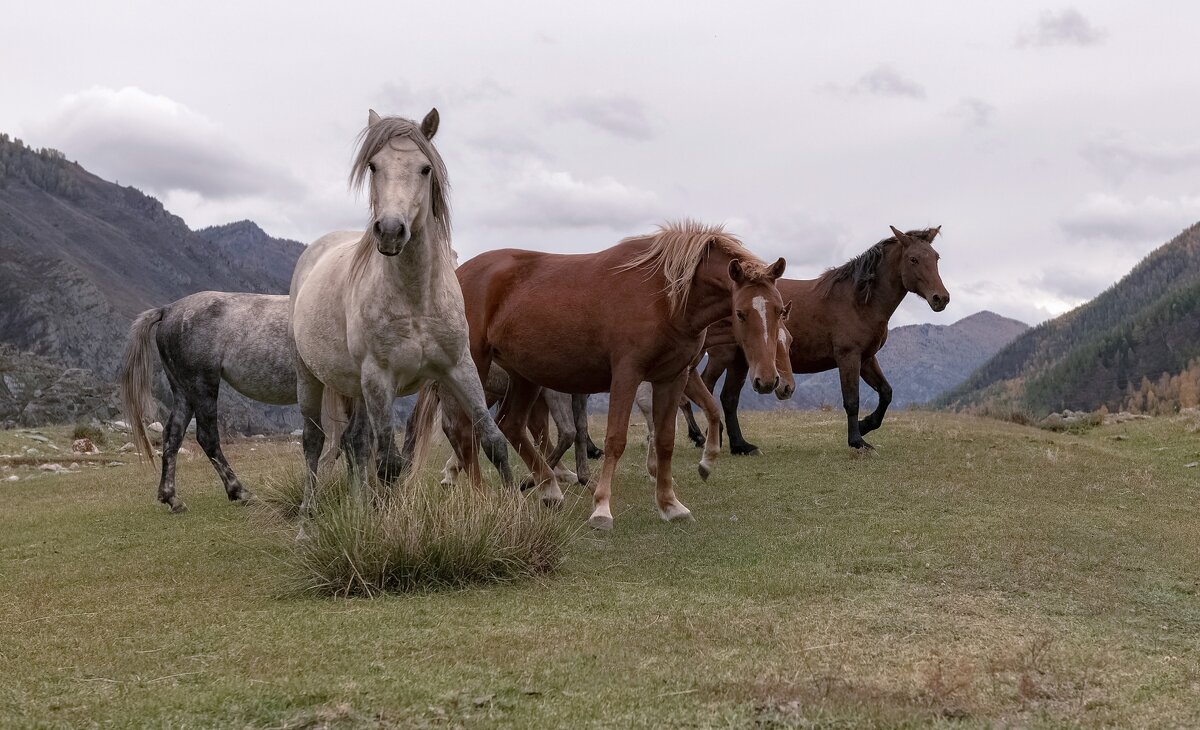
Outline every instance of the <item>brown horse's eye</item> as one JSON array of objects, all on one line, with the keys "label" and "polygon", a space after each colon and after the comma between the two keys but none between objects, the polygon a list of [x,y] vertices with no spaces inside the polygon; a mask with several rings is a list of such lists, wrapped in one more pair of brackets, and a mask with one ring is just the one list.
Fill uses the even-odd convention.
[{"label": "brown horse's eye", "polygon": [[742,310],[737,310],[736,315],[739,321],[745,322],[746,320],[745,314]]},{"label": "brown horse's eye", "polygon": [[421,175],[426,176],[430,174],[432,169],[430,165],[425,165],[421,171]]},{"label": "brown horse's eye", "polygon": [[918,259],[915,257],[911,257],[910,259],[910,263],[914,264],[914,265],[918,263]]}]

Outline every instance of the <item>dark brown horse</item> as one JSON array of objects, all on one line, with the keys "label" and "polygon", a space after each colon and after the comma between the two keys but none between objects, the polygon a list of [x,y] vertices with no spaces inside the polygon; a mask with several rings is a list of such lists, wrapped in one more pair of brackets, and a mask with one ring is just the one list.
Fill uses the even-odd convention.
[{"label": "dark brown horse", "polygon": [[[774,341],[784,304],[774,283],[786,268],[783,258],[768,267],[722,228],[686,223],[665,226],[653,235],[628,238],[611,248],[593,254],[559,255],[509,249],[487,252],[458,268],[469,323],[471,352],[484,378],[494,361],[510,373],[510,388],[499,407],[498,422],[532,472],[545,502],[562,500],[554,475],[526,431],[531,406],[543,387],[570,393],[610,392],[604,463],[594,493],[594,509],[587,523],[598,530],[612,528],[611,483],[626,444],[628,422],[637,387],[643,380],[652,383],[656,457],[656,506],[662,520],[690,519],[690,512],[675,496],[671,474],[675,416],[689,366],[702,349],[706,327],[739,311],[748,317],[740,343],[755,387],[765,393],[777,387]],[[457,451],[471,451],[470,421],[458,414],[451,440]],[[447,399],[444,406],[452,412],[458,407]]]},{"label": "dark brown horse", "polygon": [[[792,301],[800,315],[787,319],[787,327],[793,338],[790,349],[791,369],[796,373],[813,373],[838,368],[847,419],[849,446],[858,449],[871,448],[862,436],[880,427],[893,394],[875,355],[886,342],[888,321],[908,292],[914,293],[926,300],[934,311],[941,312],[951,299],[938,272],[939,255],[931,245],[941,226],[903,233],[892,227],[893,236],[877,243],[862,254],[812,280],[781,279],[776,283],[783,298]],[[722,373],[727,374],[721,393],[731,452],[736,455],[757,454],[758,448],[745,440],[736,415],[741,391],[747,376],[746,358],[728,334],[734,323],[730,317],[709,329],[706,346],[709,358],[701,377],[710,391]],[[878,406],[867,418],[859,420],[859,376],[880,395]],[[698,443],[704,443],[694,420],[689,418],[689,438]]]}]

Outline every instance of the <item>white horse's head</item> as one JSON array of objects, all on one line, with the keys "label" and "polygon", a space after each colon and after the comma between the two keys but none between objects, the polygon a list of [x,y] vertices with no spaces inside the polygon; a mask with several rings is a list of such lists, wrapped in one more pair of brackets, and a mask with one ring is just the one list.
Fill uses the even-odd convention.
[{"label": "white horse's head", "polygon": [[436,233],[446,235],[449,228],[449,214],[446,196],[447,187],[444,163],[431,142],[439,126],[439,113],[433,108],[418,126],[409,120],[397,117],[382,118],[373,110],[369,111],[368,123],[351,174],[351,185],[369,184],[371,208],[371,218],[368,233],[374,240],[375,248],[384,256],[397,256],[413,239],[423,239],[430,228],[440,229]]}]

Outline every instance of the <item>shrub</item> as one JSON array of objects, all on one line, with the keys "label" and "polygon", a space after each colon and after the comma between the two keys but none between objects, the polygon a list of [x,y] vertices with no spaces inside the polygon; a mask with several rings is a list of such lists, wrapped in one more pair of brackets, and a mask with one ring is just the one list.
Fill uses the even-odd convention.
[{"label": "shrub", "polygon": [[81,422],[75,424],[72,435],[72,439],[90,439],[92,443],[98,446],[103,446],[106,442],[106,434],[102,428],[86,423]]},{"label": "shrub", "polygon": [[[561,565],[566,547],[574,532],[560,516],[514,490],[489,488],[479,492],[468,486],[445,488],[428,479],[388,488],[373,484],[367,498],[352,498],[345,470],[333,467],[334,476],[323,478],[318,512],[304,523],[306,539],[295,544],[289,561],[296,570],[301,589],[327,595],[346,596],[443,589],[482,583],[503,582],[553,573]],[[302,494],[302,471],[259,490],[265,507],[277,517],[296,516]]]}]

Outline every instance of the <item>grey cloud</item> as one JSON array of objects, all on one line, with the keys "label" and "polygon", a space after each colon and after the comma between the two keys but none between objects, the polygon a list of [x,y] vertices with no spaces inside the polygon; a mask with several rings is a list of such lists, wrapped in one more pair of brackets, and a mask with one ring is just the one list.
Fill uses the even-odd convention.
[{"label": "grey cloud", "polygon": [[1148,197],[1140,201],[1127,201],[1112,195],[1094,194],[1059,221],[1059,226],[1069,237],[1079,240],[1104,240],[1122,243],[1164,241],[1200,218],[1200,198],[1180,198],[1172,200]]},{"label": "grey cloud", "polygon": [[974,128],[981,128],[989,126],[996,111],[996,107],[984,100],[973,97],[963,99],[956,105],[948,111],[948,115],[962,120],[967,127]]},{"label": "grey cloud", "polygon": [[1070,45],[1087,46],[1101,42],[1107,35],[1106,31],[1093,25],[1083,14],[1073,7],[1068,7],[1056,12],[1052,11],[1043,12],[1035,25],[1020,32],[1015,43],[1019,47],[1046,47]]},{"label": "grey cloud", "polygon": [[904,97],[915,99],[924,99],[926,95],[924,88],[918,83],[903,76],[889,66],[882,65],[863,75],[850,89],[854,92],[881,96]]},{"label": "grey cloud", "polygon": [[1085,160],[1105,176],[1115,180],[1123,179],[1133,172],[1144,171],[1161,174],[1172,174],[1189,171],[1200,168],[1200,146],[1195,145],[1187,146],[1155,145],[1129,139],[1121,135],[1112,135],[1090,142],[1080,152]]},{"label": "grey cloud", "polygon": [[575,98],[551,107],[547,114],[551,120],[562,121],[579,121],[619,137],[641,141],[649,140],[655,137],[656,131],[644,103],[635,97],[622,94],[608,94]]},{"label": "grey cloud", "polygon": [[432,107],[461,107],[510,97],[512,92],[491,78],[484,78],[468,86],[417,87],[407,80],[391,81],[384,83],[377,93],[379,100],[377,110],[383,114],[395,114],[416,118],[424,114]]},{"label": "grey cloud", "polygon": [[171,191],[190,191],[216,200],[262,194],[295,194],[302,191],[302,184],[289,172],[248,155],[210,120],[168,97],[150,94],[132,86],[120,89],[97,87],[65,97],[51,116],[33,127],[33,134],[103,177],[134,185],[161,196]]},{"label": "grey cloud", "polygon": [[1037,289],[1066,300],[1083,301],[1094,297],[1115,281],[1115,277],[1105,272],[1091,271],[1079,268],[1052,267],[1045,270],[1036,277],[1022,280],[1022,284],[1031,288]]}]

